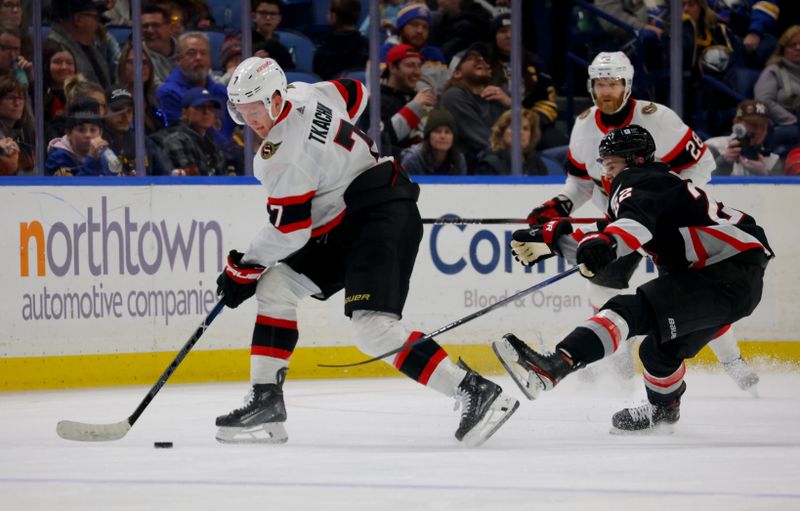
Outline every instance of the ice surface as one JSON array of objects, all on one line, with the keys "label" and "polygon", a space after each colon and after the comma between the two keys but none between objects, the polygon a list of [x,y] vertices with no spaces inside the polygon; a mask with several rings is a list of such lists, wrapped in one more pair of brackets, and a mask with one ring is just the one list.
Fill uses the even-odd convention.
[{"label": "ice surface", "polygon": [[[56,437],[55,426],[60,419],[105,423],[121,420],[130,414],[147,391],[147,387],[13,393],[0,393],[0,509],[5,510],[289,510],[593,510],[799,510],[800,500],[800,373],[763,373],[759,400],[742,393],[724,374],[689,370],[680,423],[672,436],[610,436],[610,415],[622,407],[640,402],[644,394],[638,379],[627,388],[606,380],[592,384],[573,376],[535,402],[524,401],[516,414],[480,449],[467,449],[452,438],[458,422],[451,401],[406,379],[286,381],[289,442],[283,445],[240,446],[220,445],[214,439],[214,417],[240,405],[246,384],[167,385],[124,439],[104,444],[70,442]],[[516,397],[523,399],[509,378],[495,378]],[[153,449],[154,441],[173,441],[173,449]]]}]

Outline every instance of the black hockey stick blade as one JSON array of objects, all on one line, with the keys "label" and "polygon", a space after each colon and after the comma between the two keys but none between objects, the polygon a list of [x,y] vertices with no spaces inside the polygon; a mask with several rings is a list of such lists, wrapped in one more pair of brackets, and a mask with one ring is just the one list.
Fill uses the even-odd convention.
[{"label": "black hockey stick blade", "polygon": [[189,352],[224,307],[224,303],[220,300],[177,354],[158,380],[151,388],[134,412],[125,420],[110,424],[94,424],[63,420],[58,423],[56,429],[58,436],[67,440],[82,441],[89,442],[118,440],[124,437],[166,382],[171,376]]},{"label": "black hockey stick blade", "polygon": [[375,362],[405,350],[410,349],[439,335],[455,328],[522,297],[552,284],[579,271],[580,266],[576,266],[572,268],[547,279],[535,285],[500,300],[495,303],[468,315],[423,336],[412,342],[406,344],[377,356],[358,362],[343,364],[318,364],[319,367],[332,368],[343,368],[359,366]]},{"label": "black hockey stick blade", "polygon": [[[462,218],[451,216],[445,216],[438,218],[422,218],[422,224],[443,225],[470,225],[474,224],[481,225],[496,225],[519,224],[528,224],[528,220],[523,218]],[[578,223],[582,224],[589,223],[594,223],[603,219],[600,218],[564,217],[559,217],[552,220],[566,220],[572,223]]]}]

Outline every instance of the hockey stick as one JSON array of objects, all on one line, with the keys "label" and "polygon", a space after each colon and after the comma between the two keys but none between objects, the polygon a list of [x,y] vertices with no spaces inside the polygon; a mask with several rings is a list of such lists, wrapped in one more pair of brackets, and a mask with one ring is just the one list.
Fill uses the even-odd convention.
[{"label": "hockey stick", "polygon": [[125,436],[159,391],[174,372],[208,327],[224,307],[223,301],[219,301],[190,338],[184,345],[132,414],[125,420],[110,424],[93,424],[62,420],[57,425],[56,432],[61,438],[78,441],[107,441],[118,440]]},{"label": "hockey stick", "polygon": [[[457,225],[480,224],[488,225],[497,224],[528,224],[528,220],[521,218],[469,218],[447,217],[439,218],[422,218],[422,224],[447,225]],[[557,217],[552,220],[566,220],[572,223],[593,223],[604,219],[598,218],[560,217]]]},{"label": "hockey stick", "polygon": [[410,349],[439,335],[455,328],[481,316],[508,303],[556,282],[579,271],[580,266],[574,267],[526,289],[520,291],[497,302],[453,322],[421,337],[414,341],[406,344],[377,356],[359,362],[344,364],[318,364],[319,367],[334,368],[342,368],[353,367],[368,364],[385,358],[405,350]]}]

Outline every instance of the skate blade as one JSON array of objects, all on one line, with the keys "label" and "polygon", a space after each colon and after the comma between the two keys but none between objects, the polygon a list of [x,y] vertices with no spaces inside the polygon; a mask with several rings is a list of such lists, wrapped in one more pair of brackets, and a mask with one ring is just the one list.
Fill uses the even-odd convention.
[{"label": "skate blade", "polygon": [[478,447],[487,441],[513,414],[519,406],[519,401],[513,398],[500,394],[491,405],[489,409],[477,424],[467,433],[463,437],[462,442],[469,447]]},{"label": "skate blade", "polygon": [[535,373],[524,368],[519,362],[518,354],[505,339],[492,342],[492,348],[495,354],[512,379],[528,400],[535,400],[545,387],[544,383],[539,376]]},{"label": "skate blade", "polygon": [[674,434],[676,429],[676,423],[670,423],[666,424],[659,424],[650,428],[642,430],[624,430],[616,428],[612,426],[609,433],[613,435],[624,436],[669,436]]},{"label": "skate blade", "polygon": [[286,443],[289,439],[283,423],[265,423],[250,427],[219,427],[216,438],[220,443],[235,444],[255,444],[259,443],[276,444]]}]

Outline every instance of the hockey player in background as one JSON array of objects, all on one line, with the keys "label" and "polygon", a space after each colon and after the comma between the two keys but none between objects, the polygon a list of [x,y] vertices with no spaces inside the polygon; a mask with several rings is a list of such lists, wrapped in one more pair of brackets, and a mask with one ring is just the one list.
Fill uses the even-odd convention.
[{"label": "hockey player in background", "polygon": [[604,304],[600,310],[565,337],[551,354],[539,354],[511,333],[493,344],[493,349],[522,391],[532,400],[542,390],[549,390],[568,374],[612,354],[632,336],[645,335],[639,350],[644,369],[647,404],[618,411],[612,418],[612,432],[646,431],[679,421],[681,397],[686,389],[684,359],[693,358],[717,330],[751,314],[761,299],[764,270],[772,254],[763,230],[751,216],[712,200],[707,193],[670,171],[668,164],[655,161],[656,144],[646,129],[633,124],[610,131],[602,140],[598,149],[611,195],[607,212],[610,223],[599,231],[574,230],[567,220],[554,220],[541,227],[514,232],[513,250],[518,260],[528,266],[555,253],[578,265],[583,276],[595,280],[607,266],[636,250],[652,256],[661,275],[637,288],[635,294],[617,295]]},{"label": "hockey player in background", "polygon": [[[566,217],[590,200],[601,211],[607,210],[610,181],[604,179],[602,166],[598,161],[598,149],[601,139],[612,129],[637,123],[651,133],[656,145],[655,156],[683,179],[690,179],[695,185],[702,186],[708,182],[715,167],[714,159],[699,136],[681,120],[677,114],[664,105],[636,100],[630,96],[634,70],[627,56],[621,52],[604,53],[597,55],[589,67],[587,87],[595,105],[578,116],[571,134],[568,154],[566,183],[558,195],[532,210],[527,221],[532,225],[545,223],[553,218]],[[633,252],[609,265],[589,283],[589,301],[596,311],[608,300],[629,288],[629,281],[643,257],[638,253]],[[758,376],[742,359],[733,331],[726,325],[712,335],[715,339],[709,345],[729,375],[741,389],[755,394]],[[631,351],[632,343],[627,343],[613,360],[620,373],[633,377]]]},{"label": "hockey player in background", "polygon": [[[298,341],[297,306],[301,299],[310,296],[323,301],[344,288],[344,313],[351,318],[355,343],[364,353],[374,356],[417,339],[424,334],[410,330],[400,321],[422,232],[422,225],[416,202],[420,190],[391,158],[379,158],[375,143],[355,125],[368,102],[368,92],[360,81],[344,79],[313,84],[297,83],[287,86],[285,74],[275,61],[251,56],[236,68],[228,86],[229,112],[238,123],[248,125],[263,141],[254,159],[254,173],[263,185],[267,211],[246,252],[230,251],[227,267],[217,280],[224,304],[234,308],[255,294],[258,302],[251,347],[250,396],[245,406],[217,418],[218,440],[231,443],[284,442],[288,439],[284,424],[286,417],[282,388],[291,356]],[[420,383],[458,401],[462,408],[456,439],[472,446],[484,443],[517,409],[519,401],[502,394],[502,389],[462,363],[454,364],[440,345],[431,340],[397,354],[391,362],[401,372]]]}]

